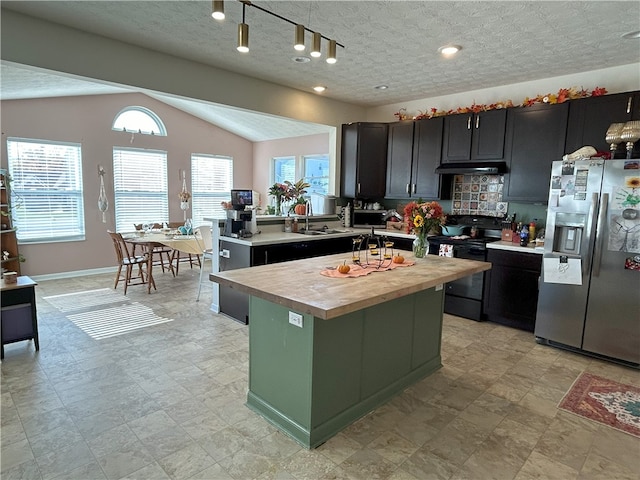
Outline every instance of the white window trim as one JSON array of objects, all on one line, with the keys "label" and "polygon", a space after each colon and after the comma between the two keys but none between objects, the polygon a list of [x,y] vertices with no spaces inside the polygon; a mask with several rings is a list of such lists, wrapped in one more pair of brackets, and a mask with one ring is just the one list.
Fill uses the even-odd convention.
[{"label": "white window trim", "polygon": [[[9,137],[7,141],[8,169],[11,176],[14,180],[11,191],[12,199],[12,206],[14,210],[13,219],[17,238],[20,244],[51,243],[77,241],[85,241],[84,198],[82,171],[82,145],[78,143],[27,138]],[[20,176],[16,174],[16,168],[15,164],[19,159],[11,158],[10,142],[40,144],[51,146],[59,145],[75,149],[76,156],[69,161],[76,163],[68,165],[73,171],[73,176],[75,180],[75,185],[68,185],[66,189],[42,191],[44,190],[21,189],[15,180]],[[29,214],[24,212],[28,198],[42,197],[44,192],[44,198],[52,199],[56,197],[68,198],[76,202],[76,215],[69,217],[71,224],[75,224],[75,231],[70,234],[68,223],[64,227],[65,234],[55,235],[50,234],[56,231],[55,222],[40,222],[39,227],[43,231],[40,235],[27,238],[21,232],[21,224],[26,225],[29,221]],[[49,209],[49,215],[54,216],[55,212]],[[51,233],[47,235],[43,234],[48,228]],[[28,230],[26,226],[22,228],[22,232]]]}]

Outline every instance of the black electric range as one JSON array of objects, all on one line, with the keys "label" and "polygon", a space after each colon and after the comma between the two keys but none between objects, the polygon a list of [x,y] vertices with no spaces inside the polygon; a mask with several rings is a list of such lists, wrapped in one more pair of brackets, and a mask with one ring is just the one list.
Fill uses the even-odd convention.
[{"label": "black electric range", "polygon": [[[487,260],[487,244],[501,239],[501,217],[467,216],[449,216],[448,224],[464,226],[463,234],[454,237],[446,236],[428,236],[429,246],[429,254],[439,255],[441,251],[453,257],[483,261]],[[483,320],[483,294],[485,278],[485,271],[445,284],[445,299],[444,312],[450,314],[478,321]],[[451,247],[440,248],[444,245],[450,245]]]}]

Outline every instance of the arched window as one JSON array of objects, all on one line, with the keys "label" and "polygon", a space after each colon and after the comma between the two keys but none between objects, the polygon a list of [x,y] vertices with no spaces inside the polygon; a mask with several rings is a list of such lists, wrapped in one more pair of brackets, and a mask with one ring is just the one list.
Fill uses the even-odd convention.
[{"label": "arched window", "polygon": [[148,109],[140,106],[130,106],[120,111],[116,116],[112,126],[112,130],[152,135],[167,136],[167,131],[162,121],[155,113]]}]

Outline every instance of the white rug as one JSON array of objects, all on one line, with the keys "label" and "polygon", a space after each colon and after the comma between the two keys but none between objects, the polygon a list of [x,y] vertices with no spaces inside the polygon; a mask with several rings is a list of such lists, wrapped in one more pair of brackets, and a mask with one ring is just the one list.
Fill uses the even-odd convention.
[{"label": "white rug", "polygon": [[132,302],[125,296],[111,289],[106,288],[97,290],[85,291],[46,297],[42,297],[63,313],[65,313],[67,318],[91,337],[98,340],[124,334],[138,329],[173,321],[173,319],[157,316],[152,309],[137,302]]}]

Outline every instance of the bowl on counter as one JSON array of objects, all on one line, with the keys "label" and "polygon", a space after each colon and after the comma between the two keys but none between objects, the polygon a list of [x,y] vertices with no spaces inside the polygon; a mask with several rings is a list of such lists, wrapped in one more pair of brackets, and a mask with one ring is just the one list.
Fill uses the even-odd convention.
[{"label": "bowl on counter", "polygon": [[442,227],[442,234],[446,236],[455,236],[462,235],[464,232],[465,226],[457,225],[446,225]]}]

